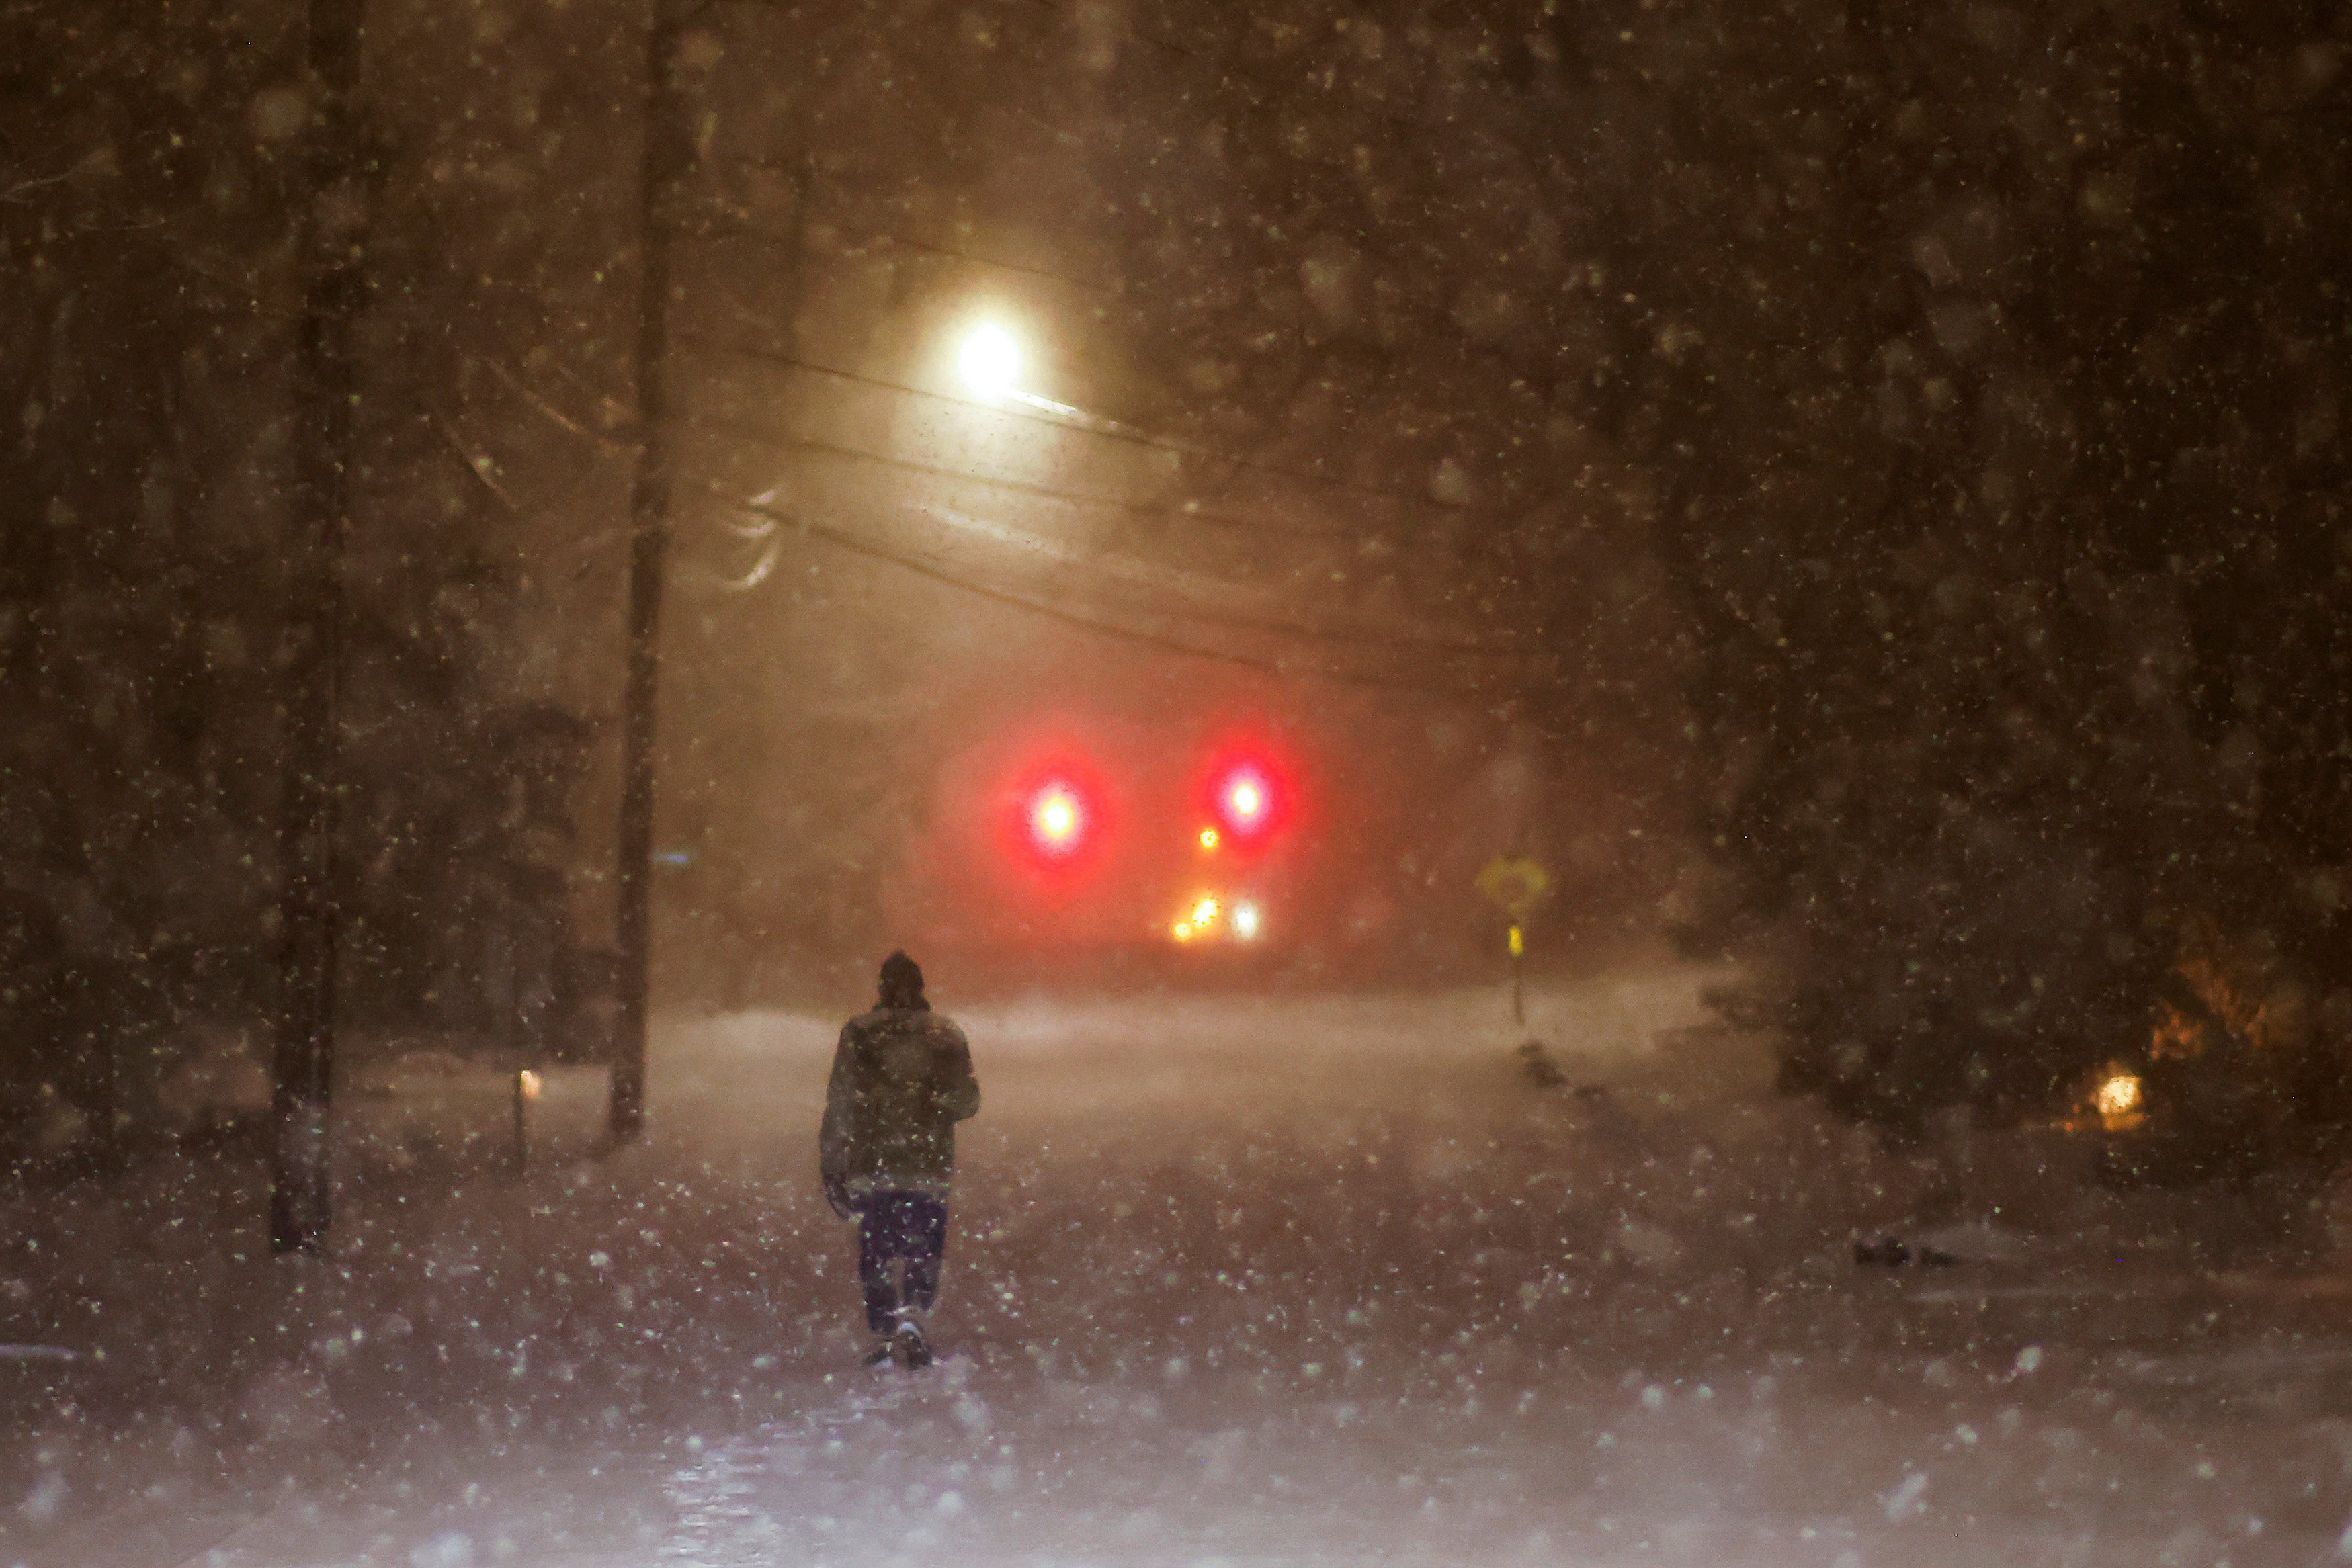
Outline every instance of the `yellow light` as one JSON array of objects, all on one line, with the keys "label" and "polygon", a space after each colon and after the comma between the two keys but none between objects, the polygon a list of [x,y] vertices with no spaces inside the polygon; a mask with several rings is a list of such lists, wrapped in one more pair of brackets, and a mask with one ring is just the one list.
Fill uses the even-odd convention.
[{"label": "yellow light", "polygon": [[540,1096],[541,1090],[541,1078],[536,1071],[524,1068],[518,1072],[518,1082],[520,1094],[525,1100],[534,1100]]},{"label": "yellow light", "polygon": [[1236,937],[1243,941],[1254,941],[1259,935],[1262,924],[1260,912],[1254,903],[1244,901],[1235,904],[1232,913],[1232,924]]},{"label": "yellow light", "polygon": [[1197,929],[1203,929],[1214,925],[1220,915],[1220,904],[1214,896],[1203,896],[1195,904],[1191,915],[1191,924]]},{"label": "yellow light", "polygon": [[988,321],[973,328],[965,335],[956,358],[959,374],[970,388],[987,396],[998,398],[1013,392],[1022,371],[1023,356],[1019,343],[1006,327]]},{"label": "yellow light", "polygon": [[1203,827],[1200,831],[1198,837],[1200,847],[1205,852],[1213,852],[1217,849],[1220,841],[1220,836],[1215,827]]},{"label": "yellow light", "polygon": [[2104,1118],[2120,1118],[2128,1116],[2141,1109],[2143,1097],[2141,1080],[2137,1074],[2116,1071],[2101,1082],[2095,1095],[2095,1107]]},{"label": "yellow light", "polygon": [[1190,922],[1180,921],[1171,925],[1171,938],[1180,944],[1189,942],[1194,935],[1194,929]]}]

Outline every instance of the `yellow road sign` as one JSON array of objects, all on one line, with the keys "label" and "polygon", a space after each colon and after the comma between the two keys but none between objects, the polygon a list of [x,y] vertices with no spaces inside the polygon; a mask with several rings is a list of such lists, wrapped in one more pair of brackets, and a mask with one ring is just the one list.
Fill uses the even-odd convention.
[{"label": "yellow road sign", "polygon": [[1545,867],[1529,857],[1497,856],[1484,867],[1474,881],[1479,893],[1516,921],[1522,920],[1539,905],[1551,890],[1553,881]]}]

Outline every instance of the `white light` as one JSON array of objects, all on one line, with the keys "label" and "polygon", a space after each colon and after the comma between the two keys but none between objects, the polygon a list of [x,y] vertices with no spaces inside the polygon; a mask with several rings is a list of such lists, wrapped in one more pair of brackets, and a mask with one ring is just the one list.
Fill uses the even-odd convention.
[{"label": "white light", "polygon": [[1001,397],[1013,392],[1024,364],[1019,343],[1007,329],[996,323],[982,323],[966,334],[958,354],[958,371],[964,382],[973,390],[990,397]]},{"label": "white light", "polygon": [[1253,903],[1244,901],[1234,904],[1231,916],[1233,927],[1236,937],[1244,942],[1256,939],[1261,928],[1261,916],[1257,906]]},{"label": "white light", "polygon": [[1054,785],[1042,791],[1032,803],[1030,817],[1032,834],[1041,845],[1054,852],[1072,848],[1083,826],[1084,811],[1075,793],[1066,786]]}]

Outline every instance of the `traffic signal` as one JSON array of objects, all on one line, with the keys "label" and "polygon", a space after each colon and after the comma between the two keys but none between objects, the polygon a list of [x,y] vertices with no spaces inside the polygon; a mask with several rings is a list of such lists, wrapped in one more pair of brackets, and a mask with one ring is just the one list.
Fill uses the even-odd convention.
[{"label": "traffic signal", "polygon": [[1221,834],[1244,845],[1263,841],[1287,815],[1289,801],[1281,773],[1268,758],[1255,755],[1245,755],[1223,760],[1213,769],[1209,803]]},{"label": "traffic signal", "polygon": [[1229,777],[1220,791],[1221,811],[1228,826],[1236,832],[1244,832],[1255,828],[1264,821],[1269,807],[1269,790],[1264,779],[1254,770],[1243,769]]},{"label": "traffic signal", "polygon": [[1118,827],[1120,793],[1112,777],[1082,742],[1059,737],[1017,740],[999,777],[991,810],[993,840],[1003,865],[1019,874],[1015,884],[1064,900],[1091,884],[1106,862]]},{"label": "traffic signal", "polygon": [[1093,822],[1083,793],[1071,782],[1055,779],[1034,790],[1024,813],[1030,842],[1039,853],[1052,859],[1065,859],[1076,853],[1084,846]]}]

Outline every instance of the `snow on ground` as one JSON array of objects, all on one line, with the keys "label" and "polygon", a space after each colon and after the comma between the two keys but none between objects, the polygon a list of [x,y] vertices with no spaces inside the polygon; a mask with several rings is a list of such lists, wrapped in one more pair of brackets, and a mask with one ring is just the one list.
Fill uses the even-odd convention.
[{"label": "snow on ground", "polygon": [[[2033,1174],[2048,1149],[1988,1143],[1968,1152],[1964,1190],[1772,1096],[1758,1051],[1706,1027],[1695,972],[1659,966],[1539,993],[1532,1019],[1564,1082],[1538,1084],[1496,994],[1029,1002],[967,1010],[985,1105],[967,1132],[935,1374],[861,1371],[850,1240],[814,1192],[812,1142],[834,1024],[765,1014],[671,1023],[659,1041],[652,1136],[607,1161],[586,1156],[574,1119],[521,1175],[504,1168],[495,1136],[352,1160],[332,1260],[273,1262],[260,1245],[258,1168],[226,1156],[156,1161],[120,1186],[10,1198],[0,1251],[0,1337],[79,1351],[81,1360],[0,1359],[9,1410],[0,1469],[0,1564],[416,1565],[1086,1564],[2094,1564],[2333,1563],[2352,1506],[2352,1348],[2342,1278],[2192,1225]],[[1951,1269],[1858,1269],[1850,1240],[1936,1219],[1969,1260]]]}]

